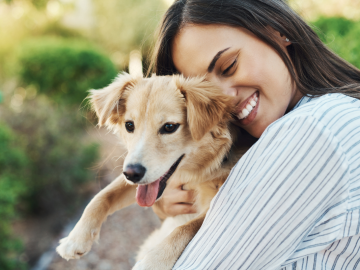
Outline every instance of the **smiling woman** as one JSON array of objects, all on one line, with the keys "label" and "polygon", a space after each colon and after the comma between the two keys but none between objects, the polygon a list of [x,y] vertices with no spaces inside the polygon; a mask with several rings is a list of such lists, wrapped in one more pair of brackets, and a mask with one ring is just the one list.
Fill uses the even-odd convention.
[{"label": "smiling woman", "polygon": [[[292,82],[290,74],[286,66],[275,50],[263,42],[248,30],[224,25],[191,25],[183,28],[174,38],[172,49],[173,60],[176,70],[187,76],[194,76],[207,73],[207,78],[221,86],[225,93],[234,97],[237,118],[234,122],[241,127],[245,127],[250,134],[258,138],[269,124],[284,115],[288,111],[293,108],[300,99],[302,95]],[[278,42],[284,49],[291,44],[278,34]]]},{"label": "smiling woman", "polygon": [[249,150],[239,161],[213,201],[206,218],[200,230],[185,250],[173,269],[357,269],[360,259],[360,128],[360,71],[330,51],[304,21],[281,0],[177,0],[168,10],[159,29],[159,35],[152,63],[153,70],[158,76],[181,73],[187,76],[204,76],[217,85],[232,98],[235,109],[232,122],[258,139]]}]

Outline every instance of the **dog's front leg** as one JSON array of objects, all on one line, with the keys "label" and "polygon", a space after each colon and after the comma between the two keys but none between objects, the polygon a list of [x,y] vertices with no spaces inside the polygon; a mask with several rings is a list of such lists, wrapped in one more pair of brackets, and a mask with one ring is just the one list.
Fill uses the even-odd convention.
[{"label": "dog's front leg", "polygon": [[204,212],[194,219],[183,225],[178,227],[158,245],[148,252],[143,259],[136,264],[133,268],[133,270],[169,270],[173,267],[180,256],[188,244],[199,230],[204,220],[207,211]]},{"label": "dog's front leg", "polygon": [[96,241],[99,237],[100,230],[102,223],[106,220],[107,216],[117,211],[130,205],[135,202],[136,185],[129,185],[124,178],[122,174],[94,197],[85,209],[81,218],[69,235],[69,236],[60,240],[60,244],[56,250],[65,260],[74,259],[78,259],[89,251],[94,241]]}]

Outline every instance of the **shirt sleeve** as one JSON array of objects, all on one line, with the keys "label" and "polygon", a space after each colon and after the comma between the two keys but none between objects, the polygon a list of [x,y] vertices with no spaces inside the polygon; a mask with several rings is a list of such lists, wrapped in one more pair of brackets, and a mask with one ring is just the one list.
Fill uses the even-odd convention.
[{"label": "shirt sleeve", "polygon": [[[187,247],[173,269],[239,269],[266,270],[279,269],[293,254],[325,213],[329,215],[333,205],[345,201],[348,195],[347,185],[348,179],[348,166],[341,145],[329,130],[319,120],[312,116],[300,116],[278,121],[269,126],[257,143],[241,158],[230,174],[227,180],[213,200],[202,227]],[[322,250],[323,246],[313,247],[310,252]]]}]

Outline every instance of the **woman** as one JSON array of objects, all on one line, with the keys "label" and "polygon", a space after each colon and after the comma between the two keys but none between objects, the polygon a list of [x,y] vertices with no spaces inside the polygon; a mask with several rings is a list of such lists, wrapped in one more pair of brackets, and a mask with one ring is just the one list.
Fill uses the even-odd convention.
[{"label": "woman", "polygon": [[[305,22],[281,0],[178,0],[169,8],[161,25],[153,62],[153,71],[160,76],[181,73],[187,76],[196,76],[206,74],[207,79],[219,85],[226,94],[233,96],[236,109],[233,122],[254,137],[259,138],[233,169],[231,174],[213,201],[202,227],[177,262],[174,269],[356,269],[360,266],[360,100],[360,71],[329,51]],[[157,210],[163,217],[191,211],[191,195],[175,186],[166,191],[176,199],[165,199]],[[186,205],[171,212],[172,206],[179,202],[181,196]]]}]

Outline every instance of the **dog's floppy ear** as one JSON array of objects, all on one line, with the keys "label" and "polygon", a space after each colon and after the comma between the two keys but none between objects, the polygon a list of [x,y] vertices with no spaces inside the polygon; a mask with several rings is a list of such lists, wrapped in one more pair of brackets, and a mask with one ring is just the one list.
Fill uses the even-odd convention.
[{"label": "dog's floppy ear", "polygon": [[205,80],[204,77],[189,78],[185,78],[181,75],[175,75],[174,78],[177,87],[184,96],[187,109],[187,119],[192,137],[197,141],[199,140],[217,124],[221,121],[229,119],[231,114],[233,105],[231,97],[223,94],[221,90],[210,82]]},{"label": "dog's floppy ear", "polygon": [[104,125],[109,120],[108,124],[115,124],[118,120],[119,116],[125,113],[125,103],[127,95],[127,91],[136,84],[137,79],[126,73],[120,73],[110,85],[102,89],[98,90],[90,90],[89,98],[92,106],[98,117],[99,121],[99,126]]}]

